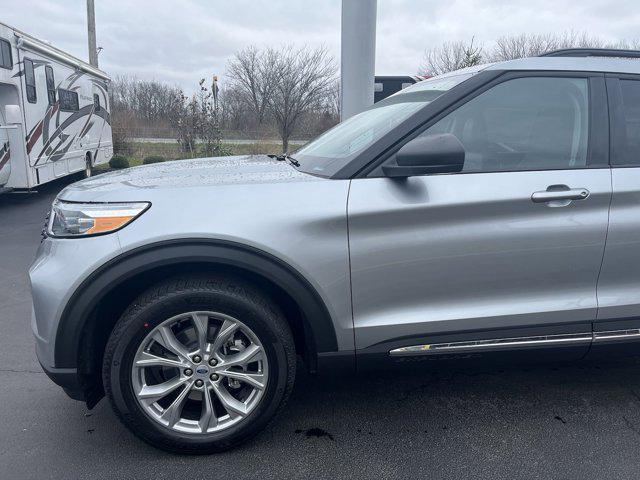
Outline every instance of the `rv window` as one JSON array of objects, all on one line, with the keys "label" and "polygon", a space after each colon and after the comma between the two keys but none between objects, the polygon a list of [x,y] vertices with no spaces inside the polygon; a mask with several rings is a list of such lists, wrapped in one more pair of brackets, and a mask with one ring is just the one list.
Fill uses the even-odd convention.
[{"label": "rv window", "polygon": [[11,50],[11,44],[6,40],[0,38],[0,67],[7,69],[12,69],[13,66]]},{"label": "rv window", "polygon": [[48,98],[49,104],[52,105],[56,103],[56,98],[55,83],[53,70],[51,66],[47,65],[45,68],[46,81]]},{"label": "rv window", "polygon": [[58,88],[58,93],[60,108],[61,111],[70,111],[70,112],[79,110],[79,101],[77,92]]},{"label": "rv window", "polygon": [[100,111],[101,109],[99,96],[97,93],[93,95],[94,101],[94,111]]},{"label": "rv window", "polygon": [[24,59],[24,73],[25,79],[26,93],[27,99],[29,103],[36,103],[37,99],[37,95],[36,88],[34,71],[33,62],[29,59]]}]

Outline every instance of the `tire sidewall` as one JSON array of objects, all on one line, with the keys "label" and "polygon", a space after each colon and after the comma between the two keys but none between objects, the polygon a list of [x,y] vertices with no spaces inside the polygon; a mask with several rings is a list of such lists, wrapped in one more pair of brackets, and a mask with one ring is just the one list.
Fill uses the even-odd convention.
[{"label": "tire sidewall", "polygon": [[[146,440],[162,448],[176,449],[193,453],[202,453],[226,449],[247,439],[261,430],[275,414],[287,391],[290,359],[283,343],[272,323],[278,320],[277,312],[269,312],[253,303],[228,292],[216,291],[202,291],[197,293],[191,292],[175,292],[162,297],[138,311],[128,311],[122,316],[123,328],[114,331],[106,350],[112,349],[112,355],[105,355],[105,384],[116,409],[131,429]],[[188,434],[175,431],[152,420],[139,404],[135,396],[132,384],[132,366],[136,351],[147,336],[156,326],[174,316],[192,311],[207,311],[223,313],[241,321],[257,335],[265,350],[268,362],[269,375],[266,389],[258,405],[244,420],[224,430],[207,434]]]}]

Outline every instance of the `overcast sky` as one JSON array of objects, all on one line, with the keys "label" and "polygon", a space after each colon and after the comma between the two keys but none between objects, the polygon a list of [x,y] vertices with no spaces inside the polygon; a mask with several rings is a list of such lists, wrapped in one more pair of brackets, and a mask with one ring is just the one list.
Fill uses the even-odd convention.
[{"label": "overcast sky", "polygon": [[[326,45],[339,61],[340,35],[340,0],[96,0],[97,42],[104,49],[100,55],[100,67],[112,75],[126,74],[178,84],[187,90],[192,90],[199,78],[224,73],[226,62],[237,51],[249,45],[273,45],[292,44]],[[500,36],[525,32],[540,33],[583,31],[608,41],[640,38],[640,6],[636,0],[426,0],[378,0],[376,74],[416,74],[425,49],[446,41],[474,39],[488,47]],[[1,21],[47,41],[83,59],[87,59],[86,10],[85,0],[1,0]]]}]

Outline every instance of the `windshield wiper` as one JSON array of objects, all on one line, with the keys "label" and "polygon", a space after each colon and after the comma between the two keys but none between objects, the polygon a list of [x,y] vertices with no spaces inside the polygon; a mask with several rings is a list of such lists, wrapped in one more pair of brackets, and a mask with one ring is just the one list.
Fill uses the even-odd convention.
[{"label": "windshield wiper", "polygon": [[280,155],[272,154],[268,154],[267,156],[271,158],[275,159],[279,161],[287,161],[291,164],[296,167],[300,167],[300,163],[295,159],[287,153],[284,153]]}]

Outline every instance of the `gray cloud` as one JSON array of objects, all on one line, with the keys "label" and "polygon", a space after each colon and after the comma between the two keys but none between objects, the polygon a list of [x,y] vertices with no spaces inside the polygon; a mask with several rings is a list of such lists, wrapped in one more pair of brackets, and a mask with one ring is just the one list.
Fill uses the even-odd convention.
[{"label": "gray cloud", "polygon": [[[104,48],[100,56],[101,67],[112,75],[127,74],[174,83],[192,91],[199,78],[223,74],[227,60],[236,51],[251,44],[262,46],[288,44],[326,45],[338,59],[340,40],[340,0],[159,0],[153,1],[97,0],[96,5],[98,45]],[[411,74],[417,71],[425,49],[445,41],[474,39],[488,47],[499,36],[517,33],[551,33],[571,30],[584,31],[609,41],[639,38],[640,11],[635,0],[604,2],[600,0],[436,0],[378,0],[377,55],[376,71],[380,74]],[[43,39],[81,58],[87,58],[84,0],[21,0],[19,8],[3,8],[2,21]]]}]

